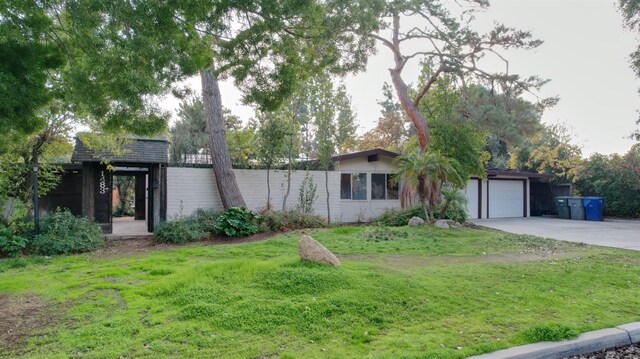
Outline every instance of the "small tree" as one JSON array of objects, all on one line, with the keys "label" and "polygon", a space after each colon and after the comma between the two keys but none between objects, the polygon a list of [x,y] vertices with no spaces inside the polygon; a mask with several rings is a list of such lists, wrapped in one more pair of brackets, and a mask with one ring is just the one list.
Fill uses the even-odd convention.
[{"label": "small tree", "polygon": [[399,172],[396,176],[396,180],[401,178],[403,186],[401,204],[407,203],[411,196],[417,195],[419,199],[427,220],[435,219],[434,213],[436,206],[441,201],[441,192],[444,184],[449,183],[455,188],[459,188],[463,186],[465,182],[460,176],[456,170],[454,165],[454,161],[436,152],[428,152],[424,153],[419,150],[403,155],[398,158],[398,164]]},{"label": "small tree", "polygon": [[328,178],[329,170],[333,164],[333,157],[336,152],[336,148],[335,135],[336,131],[334,99],[333,94],[333,87],[329,76],[318,76],[313,82],[315,89],[312,105],[312,111],[316,128],[316,133],[317,157],[319,168],[325,172],[325,184],[327,208],[327,219],[329,224],[331,220],[329,183]]},{"label": "small tree", "polygon": [[303,213],[310,214],[314,212],[313,205],[317,197],[316,193],[317,189],[317,185],[314,183],[313,178],[307,169],[304,178],[300,186],[299,193],[298,210]]},{"label": "small tree", "polygon": [[272,168],[283,162],[283,155],[286,147],[285,143],[287,132],[286,123],[281,120],[278,116],[266,117],[262,120],[256,136],[256,155],[260,162],[267,170],[267,211],[272,209],[271,201],[270,178],[270,172]]}]

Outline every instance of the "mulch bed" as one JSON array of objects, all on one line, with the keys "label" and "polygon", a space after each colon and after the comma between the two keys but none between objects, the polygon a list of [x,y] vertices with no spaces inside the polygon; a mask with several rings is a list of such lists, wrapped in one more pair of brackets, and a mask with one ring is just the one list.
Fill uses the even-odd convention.
[{"label": "mulch bed", "polygon": [[636,344],[633,345],[615,348],[587,354],[579,356],[572,356],[564,359],[640,359],[640,346]]}]

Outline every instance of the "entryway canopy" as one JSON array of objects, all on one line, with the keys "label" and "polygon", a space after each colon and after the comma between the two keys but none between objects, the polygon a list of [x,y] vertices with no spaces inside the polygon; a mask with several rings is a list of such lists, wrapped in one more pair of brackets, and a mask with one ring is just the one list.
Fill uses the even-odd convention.
[{"label": "entryway canopy", "polygon": [[[169,143],[165,138],[127,137],[121,140],[116,150],[107,150],[92,144],[91,138],[95,134],[79,134],[76,138],[75,148],[71,160],[76,163],[82,163],[82,215],[99,224],[105,233],[112,233],[112,191],[114,174],[136,176],[137,188],[147,184],[148,198],[146,211],[148,215],[147,222],[148,229],[151,233],[160,222],[166,220],[166,168],[169,161],[168,155]],[[144,204],[144,191],[141,199]],[[136,189],[136,198],[140,192]],[[135,200],[139,204],[139,198]]]}]

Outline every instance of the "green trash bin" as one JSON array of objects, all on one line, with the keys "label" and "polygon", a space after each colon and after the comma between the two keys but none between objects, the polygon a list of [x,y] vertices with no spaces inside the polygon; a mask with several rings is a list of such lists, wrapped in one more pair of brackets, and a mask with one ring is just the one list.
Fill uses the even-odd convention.
[{"label": "green trash bin", "polygon": [[555,197],[555,202],[557,209],[558,213],[558,217],[562,219],[571,219],[571,212],[568,200],[572,197],[565,196]]},{"label": "green trash bin", "polygon": [[574,220],[585,220],[585,209],[583,204],[582,197],[571,197],[567,200],[570,208],[571,214],[571,219]]}]

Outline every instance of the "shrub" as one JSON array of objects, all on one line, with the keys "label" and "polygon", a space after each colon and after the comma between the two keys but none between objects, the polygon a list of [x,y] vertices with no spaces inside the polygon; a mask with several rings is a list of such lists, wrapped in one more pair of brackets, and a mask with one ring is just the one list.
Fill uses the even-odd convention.
[{"label": "shrub", "polygon": [[279,211],[270,211],[262,214],[259,224],[260,230],[262,232],[266,232],[301,229],[308,228],[319,228],[323,227],[327,224],[324,219],[316,215],[308,213],[303,213],[299,211],[292,210],[283,212]]},{"label": "shrub", "polygon": [[[413,217],[419,217],[426,220],[425,212],[419,207],[404,208],[406,209],[396,208],[388,209],[380,216],[373,221],[382,226],[388,226],[395,227],[407,225],[409,220]],[[441,219],[447,219],[457,221],[461,223],[467,220],[467,216],[466,212],[462,211],[457,207],[448,207]],[[440,204],[434,213],[438,214],[442,213],[441,212]]]},{"label": "shrub", "polygon": [[301,184],[299,189],[298,210],[303,213],[309,214],[313,213],[313,205],[318,197],[316,194],[317,189],[317,185],[314,183],[313,178],[307,169],[304,179]]},{"label": "shrub", "polygon": [[27,238],[17,235],[12,228],[6,227],[0,227],[0,256],[13,257],[19,257],[22,252],[26,247],[27,243]]},{"label": "shrub", "polygon": [[102,232],[98,225],[90,222],[85,218],[75,217],[70,211],[58,209],[41,220],[41,234],[34,237],[32,245],[34,253],[41,255],[51,255],[86,252],[94,250],[104,245],[104,240]]},{"label": "shrub", "polygon": [[375,222],[382,226],[392,226],[390,227],[406,226],[409,220],[413,217],[419,217],[425,219],[425,214],[423,210],[419,207],[411,207],[403,209],[399,208],[394,208],[386,210],[382,215],[375,219]]},{"label": "shrub", "polygon": [[154,233],[154,240],[163,243],[183,243],[201,240],[208,238],[209,234],[205,229],[207,227],[198,221],[196,216],[191,216],[187,217],[180,217],[160,224]]},{"label": "shrub", "polygon": [[248,209],[239,207],[233,207],[228,209],[217,218],[214,224],[214,231],[219,234],[223,234],[229,237],[243,237],[255,234],[258,230],[255,222],[260,219],[260,215]]},{"label": "shrub", "polygon": [[218,217],[222,214],[218,211],[213,209],[198,209],[190,216],[196,221],[200,224],[202,229],[210,233],[215,233],[215,228],[214,226]]}]

